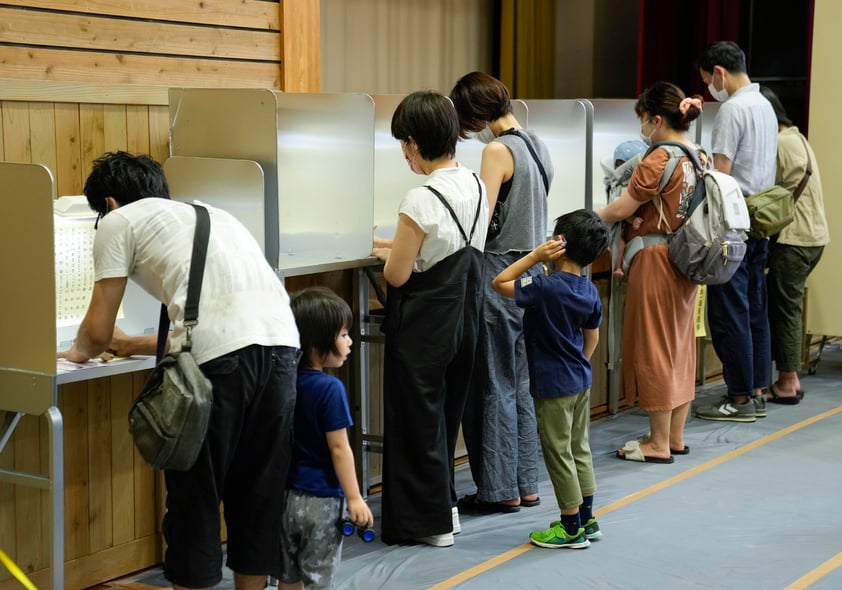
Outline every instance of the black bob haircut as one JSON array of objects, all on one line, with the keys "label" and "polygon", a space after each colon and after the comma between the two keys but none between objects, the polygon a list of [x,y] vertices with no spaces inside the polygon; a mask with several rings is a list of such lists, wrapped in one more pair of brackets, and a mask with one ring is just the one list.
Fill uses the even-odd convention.
[{"label": "black bob haircut", "polygon": [[351,327],[353,320],[353,314],[348,304],[332,290],[324,287],[310,287],[291,294],[290,303],[300,335],[302,356],[300,363],[302,367],[310,367],[310,353],[314,352],[321,357],[325,357],[332,352],[338,354],[336,347],[336,339],[342,329]]}]

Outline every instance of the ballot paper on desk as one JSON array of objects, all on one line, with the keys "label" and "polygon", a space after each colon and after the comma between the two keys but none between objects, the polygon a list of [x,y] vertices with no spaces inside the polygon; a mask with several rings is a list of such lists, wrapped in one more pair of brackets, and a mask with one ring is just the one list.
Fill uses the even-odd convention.
[{"label": "ballot paper on desk", "polygon": [[[90,208],[84,195],[59,197],[54,203],[55,269],[56,295],[56,351],[69,349],[87,310],[94,284],[93,251],[96,215]],[[129,279],[117,317],[117,325],[129,335],[142,335],[156,332],[161,304],[136,285],[133,281]]]}]

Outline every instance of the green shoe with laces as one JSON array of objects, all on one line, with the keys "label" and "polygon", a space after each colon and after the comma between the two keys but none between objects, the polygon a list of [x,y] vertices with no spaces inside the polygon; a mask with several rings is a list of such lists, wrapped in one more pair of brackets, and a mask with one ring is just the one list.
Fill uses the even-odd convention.
[{"label": "green shoe with laces", "polygon": [[[597,521],[595,518],[590,518],[583,526],[585,537],[589,540],[599,540],[603,535]],[[561,520],[556,520],[551,522],[549,526],[551,527],[561,526]]]},{"label": "green shoe with laces", "polygon": [[564,528],[560,525],[556,525],[546,530],[532,532],[529,537],[531,543],[540,547],[555,549],[563,548],[576,549],[583,549],[589,546],[590,542],[585,535],[585,529],[580,527],[575,535],[568,535]]}]

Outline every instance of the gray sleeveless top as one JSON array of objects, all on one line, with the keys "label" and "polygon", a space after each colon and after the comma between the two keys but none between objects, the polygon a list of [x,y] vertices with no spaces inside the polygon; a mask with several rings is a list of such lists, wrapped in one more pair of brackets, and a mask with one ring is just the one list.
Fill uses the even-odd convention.
[{"label": "gray sleeveless top", "polygon": [[[541,174],[523,139],[514,135],[502,135],[493,140],[505,144],[513,155],[514,171],[508,196],[501,210],[502,229],[498,235],[485,243],[485,252],[504,253],[511,251],[528,252],[547,238],[547,196]],[[521,131],[529,138],[546,171],[548,182],[552,182],[554,172],[548,148],[533,131],[522,129]]]}]

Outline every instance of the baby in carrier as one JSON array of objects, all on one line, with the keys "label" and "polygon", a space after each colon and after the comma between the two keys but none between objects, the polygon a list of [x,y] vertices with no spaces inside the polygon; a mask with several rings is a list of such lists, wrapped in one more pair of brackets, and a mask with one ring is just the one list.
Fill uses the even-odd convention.
[{"label": "baby in carrier", "polygon": [[[639,140],[629,140],[618,144],[613,153],[613,162],[606,158],[601,163],[605,174],[604,181],[608,203],[620,196],[630,180],[632,174],[647,150],[646,144]],[[613,275],[619,278],[624,276],[622,264],[625,242],[622,238],[624,224],[629,223],[636,229],[640,227],[643,218],[633,216],[620,223],[614,224],[611,229],[611,235]]]}]

